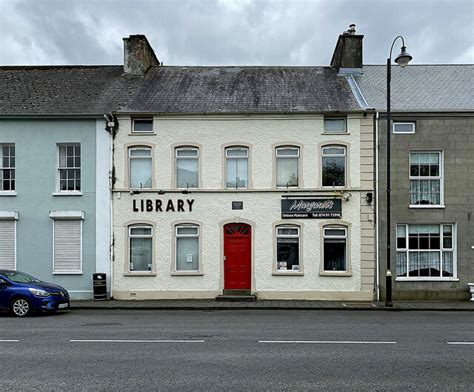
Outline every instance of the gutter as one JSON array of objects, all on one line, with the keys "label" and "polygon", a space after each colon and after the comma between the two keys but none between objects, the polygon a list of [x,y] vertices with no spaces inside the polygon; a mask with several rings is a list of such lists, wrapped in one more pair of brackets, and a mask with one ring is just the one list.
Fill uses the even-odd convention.
[{"label": "gutter", "polygon": [[379,213],[379,203],[378,199],[379,193],[378,179],[379,175],[379,164],[378,160],[379,140],[378,134],[379,128],[379,112],[376,112],[374,119],[374,155],[375,171],[374,175],[375,191],[375,244],[374,248],[375,252],[376,282],[375,283],[376,297],[377,301],[380,301],[380,279],[379,272],[380,268],[379,263],[379,223],[378,219]]}]

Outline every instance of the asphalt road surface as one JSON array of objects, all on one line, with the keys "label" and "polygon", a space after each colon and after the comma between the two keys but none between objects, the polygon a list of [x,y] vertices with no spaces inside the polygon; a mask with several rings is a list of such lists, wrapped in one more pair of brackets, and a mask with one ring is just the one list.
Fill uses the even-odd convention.
[{"label": "asphalt road surface", "polygon": [[75,310],[48,316],[39,316],[19,320],[0,313],[0,391],[168,391],[238,391],[385,390],[474,391],[474,312],[395,312],[373,311],[241,311]]}]

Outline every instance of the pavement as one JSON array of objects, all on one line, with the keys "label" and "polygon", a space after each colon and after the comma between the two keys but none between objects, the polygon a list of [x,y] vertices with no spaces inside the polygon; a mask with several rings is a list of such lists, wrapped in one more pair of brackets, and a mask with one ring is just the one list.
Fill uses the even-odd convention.
[{"label": "pavement", "polygon": [[394,301],[392,307],[386,307],[384,302],[322,301],[296,300],[258,300],[253,302],[233,301],[199,300],[201,299],[179,300],[112,300],[71,300],[71,309],[111,309],[166,310],[248,310],[252,309],[263,310],[336,310],[391,311],[474,311],[474,302],[468,301],[452,301],[448,302],[432,301]]}]

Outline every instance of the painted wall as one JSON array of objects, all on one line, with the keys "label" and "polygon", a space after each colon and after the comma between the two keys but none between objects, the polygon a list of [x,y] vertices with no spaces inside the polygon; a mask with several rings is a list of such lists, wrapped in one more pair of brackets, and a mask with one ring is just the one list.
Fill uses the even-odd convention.
[{"label": "painted wall", "polygon": [[[0,196],[0,210],[19,211],[19,218],[17,222],[17,269],[31,274],[43,280],[59,284],[69,290],[73,298],[90,298],[92,294],[92,273],[96,272],[96,124],[96,120],[10,120],[2,119],[0,123],[0,142],[8,142],[15,143],[16,155],[16,196]],[[84,211],[82,246],[82,275],[54,275],[52,250],[53,222],[49,217],[49,211]],[[66,143],[68,142],[81,143],[81,186],[82,196],[52,196],[56,189],[57,155],[57,143]],[[109,244],[104,244],[107,250]]]},{"label": "painted wall", "polygon": [[[348,133],[343,135],[329,135],[323,133],[323,116],[281,116],[185,117],[177,118],[154,117],[154,135],[132,135],[130,117],[119,117],[120,127],[115,142],[114,164],[117,179],[114,192],[114,298],[213,298],[223,290],[222,224],[234,221],[252,224],[253,244],[252,289],[260,298],[355,299],[371,300],[373,296],[374,276],[374,252],[373,207],[366,204],[365,194],[373,189],[373,132],[372,119],[358,114],[348,116]],[[342,220],[284,220],[288,223],[301,223],[304,275],[286,276],[272,274],[274,261],[274,223],[281,222],[281,197],[285,192],[273,188],[274,145],[300,144],[303,170],[300,174],[301,189],[294,194],[328,195],[332,192],[320,187],[320,147],[325,143],[346,143],[349,151],[349,192],[353,195],[348,202],[343,202]],[[172,273],[173,226],[177,221],[196,221],[201,224],[202,274],[197,276],[177,276]],[[320,275],[322,223],[336,224],[342,221],[350,224],[351,276],[324,276]],[[127,225],[138,222],[154,224],[154,243],[156,274],[141,276],[127,273]],[[174,188],[174,147],[191,143],[201,145],[201,188],[185,195]],[[127,148],[133,145],[148,145],[153,147],[155,187],[150,191],[143,191],[137,195],[130,195],[127,182]],[[246,191],[223,190],[224,146],[244,144],[250,146],[250,189]],[[134,212],[132,208],[133,199],[174,200],[179,199],[194,199],[193,212]],[[231,201],[244,201],[244,210],[237,211],[231,209]],[[157,190],[163,190],[166,194],[158,195]]]}]

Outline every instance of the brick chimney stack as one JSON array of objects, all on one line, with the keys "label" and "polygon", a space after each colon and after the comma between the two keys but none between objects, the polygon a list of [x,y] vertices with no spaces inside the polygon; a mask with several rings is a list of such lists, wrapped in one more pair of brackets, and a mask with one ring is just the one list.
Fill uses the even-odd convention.
[{"label": "brick chimney stack", "polygon": [[338,72],[342,69],[351,70],[361,70],[363,63],[362,47],[363,35],[356,34],[355,24],[351,24],[348,30],[339,36],[331,61],[331,67],[337,68]]},{"label": "brick chimney stack", "polygon": [[142,76],[146,74],[150,67],[160,65],[159,61],[154,52],[145,35],[131,35],[127,38],[123,38],[124,44],[124,73],[128,75],[138,76]]}]

